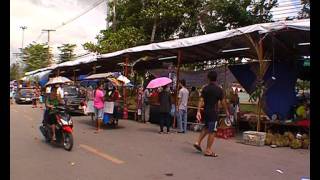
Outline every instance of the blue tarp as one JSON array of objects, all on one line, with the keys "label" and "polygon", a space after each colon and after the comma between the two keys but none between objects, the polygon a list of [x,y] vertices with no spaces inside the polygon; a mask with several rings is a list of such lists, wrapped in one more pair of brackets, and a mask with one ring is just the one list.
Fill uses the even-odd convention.
[{"label": "blue tarp", "polygon": [[[296,104],[297,100],[295,92],[295,86],[297,78],[298,71],[293,64],[289,64],[289,62],[275,62],[275,64],[270,64],[264,78],[265,85],[267,88],[266,93],[265,91],[262,99],[264,112],[270,117],[274,114],[277,114],[281,119],[285,119],[289,116],[291,108]],[[256,73],[258,69],[259,63],[251,63],[249,64],[241,65],[229,66],[230,71],[232,72],[238,81],[244,88],[250,95],[256,88],[257,78]],[[272,78],[273,75],[276,79],[274,81]]]}]

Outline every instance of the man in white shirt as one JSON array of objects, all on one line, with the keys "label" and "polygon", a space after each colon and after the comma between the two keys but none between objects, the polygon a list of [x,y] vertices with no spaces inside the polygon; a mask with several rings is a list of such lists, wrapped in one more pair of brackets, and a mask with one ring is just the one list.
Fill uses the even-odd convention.
[{"label": "man in white shirt", "polygon": [[58,86],[57,91],[57,95],[59,95],[61,99],[64,99],[64,93],[63,89],[61,85],[56,85]]},{"label": "man in white shirt", "polygon": [[189,94],[189,92],[185,86],[186,86],[186,81],[181,79],[180,84],[181,89],[179,90],[178,99],[178,106],[177,108],[179,113],[178,120],[178,128],[181,129],[177,132],[180,133],[186,133],[187,129],[187,109]]}]

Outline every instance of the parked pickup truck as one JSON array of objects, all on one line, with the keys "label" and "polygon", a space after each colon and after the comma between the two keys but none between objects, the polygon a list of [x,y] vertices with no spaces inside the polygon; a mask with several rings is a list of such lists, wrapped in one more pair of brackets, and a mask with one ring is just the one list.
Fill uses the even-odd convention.
[{"label": "parked pickup truck", "polygon": [[84,101],[85,99],[85,97],[84,96],[80,94],[78,87],[74,86],[70,85],[72,86],[65,86],[63,87],[64,95],[65,104],[68,108],[70,111],[74,112],[78,112],[83,113],[82,107],[81,107],[80,103]]}]

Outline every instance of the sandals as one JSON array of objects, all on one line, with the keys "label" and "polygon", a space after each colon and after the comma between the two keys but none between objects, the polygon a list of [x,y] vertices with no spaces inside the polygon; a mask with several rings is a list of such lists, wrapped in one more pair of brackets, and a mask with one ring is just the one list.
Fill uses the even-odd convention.
[{"label": "sandals", "polygon": [[215,153],[213,152],[209,154],[205,153],[204,156],[211,157],[217,157],[219,156]]},{"label": "sandals", "polygon": [[202,150],[200,146],[201,145],[195,144],[193,144],[193,147],[197,149],[198,151],[202,152]]}]

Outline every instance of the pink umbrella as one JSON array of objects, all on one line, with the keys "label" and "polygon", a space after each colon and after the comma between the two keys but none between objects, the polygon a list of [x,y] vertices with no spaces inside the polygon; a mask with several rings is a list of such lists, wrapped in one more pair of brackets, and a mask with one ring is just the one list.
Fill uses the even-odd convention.
[{"label": "pink umbrella", "polygon": [[165,77],[161,77],[159,78],[158,78],[151,80],[147,86],[147,88],[157,88],[168,84],[172,82],[173,81],[169,78]]}]

